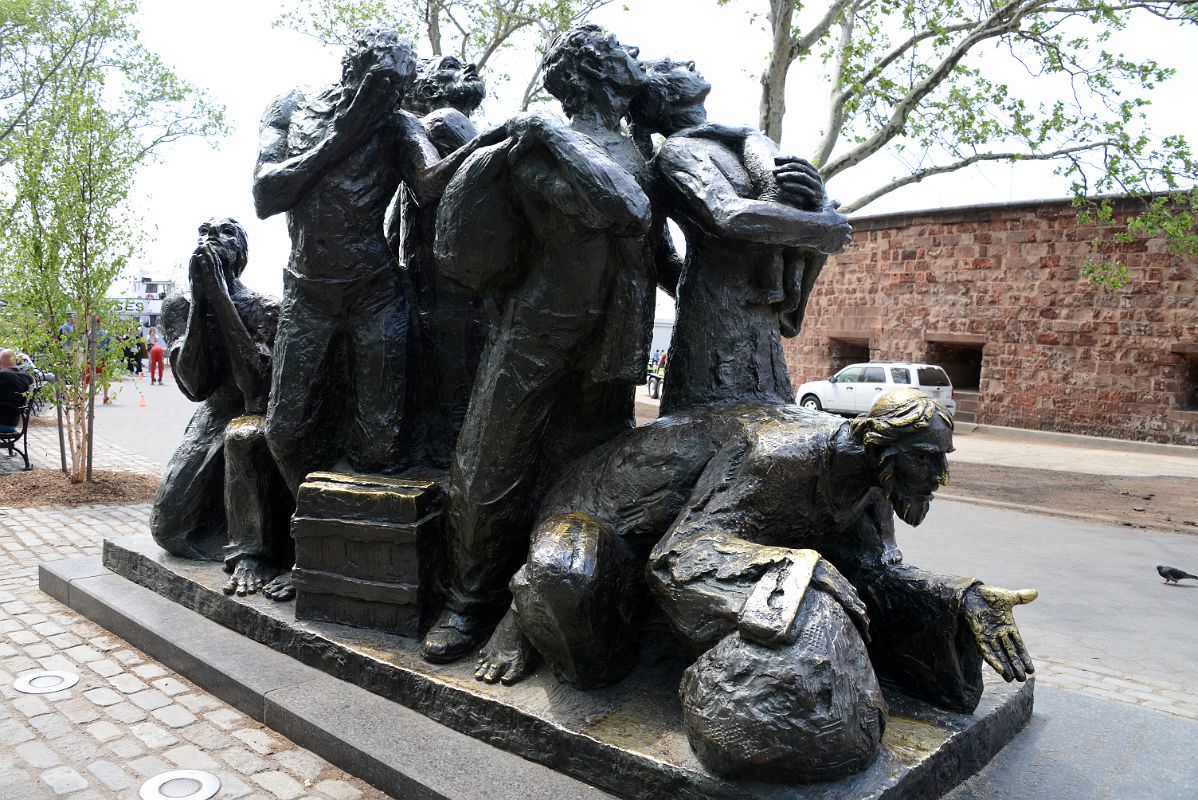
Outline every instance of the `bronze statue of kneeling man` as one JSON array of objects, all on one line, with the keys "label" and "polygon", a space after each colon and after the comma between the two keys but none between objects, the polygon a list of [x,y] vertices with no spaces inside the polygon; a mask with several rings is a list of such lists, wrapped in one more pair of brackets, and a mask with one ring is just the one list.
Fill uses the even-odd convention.
[{"label": "bronze statue of kneeling man", "polygon": [[715,405],[660,419],[597,448],[574,464],[547,497],[532,536],[528,561],[512,579],[513,608],[483,652],[476,677],[510,684],[532,671],[538,653],[563,680],[584,689],[621,680],[636,663],[638,622],[654,597],[680,638],[698,658],[682,679],[683,714],[693,748],[708,767],[720,773],[774,780],[827,780],[864,769],[877,754],[886,712],[873,671],[911,695],[947,709],[970,713],[981,699],[983,659],[1007,680],[1025,680],[1034,668],[1014,622],[1012,607],[1035,599],[1035,590],[1013,591],[986,586],[976,579],[936,574],[897,561],[887,547],[876,495],[885,494],[900,517],[913,526],[923,521],[935,490],[948,482],[947,454],[952,451],[952,421],[942,403],[913,389],[882,395],[869,414],[850,420],[791,406]]},{"label": "bronze statue of kneeling man", "polygon": [[180,390],[190,399],[201,403],[164,475],[151,518],[151,532],[162,547],[175,555],[210,560],[225,559],[225,570],[233,574],[224,591],[241,595],[257,592],[293,561],[293,548],[288,527],[294,504],[266,444],[265,414],[270,386],[271,358],[279,312],[277,301],[253,292],[239,280],[248,260],[248,243],[242,226],[230,218],[214,218],[199,226],[199,242],[189,261],[190,297],[175,293],[164,303],[164,323],[171,346],[171,366]]}]

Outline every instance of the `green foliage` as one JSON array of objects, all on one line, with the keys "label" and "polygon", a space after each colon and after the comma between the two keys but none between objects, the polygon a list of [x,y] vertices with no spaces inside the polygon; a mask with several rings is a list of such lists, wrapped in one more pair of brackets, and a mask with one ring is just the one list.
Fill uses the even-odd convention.
[{"label": "green foliage", "polygon": [[[897,188],[983,162],[1047,161],[1056,163],[1083,207],[1086,198],[1116,193],[1144,199],[1145,215],[1131,235],[1154,231],[1172,242],[1192,242],[1194,206],[1181,202],[1158,202],[1152,198],[1194,186],[1198,171],[1183,137],[1154,135],[1146,92],[1174,75],[1174,70],[1152,59],[1131,59],[1111,48],[1112,35],[1154,16],[1182,26],[1198,22],[1193,3],[1180,0],[1004,0],[826,0],[818,6],[799,4],[786,44],[785,64],[818,55],[833,89],[827,116],[805,109],[805,118],[832,120],[814,158],[827,180],[859,165],[884,149],[907,165],[909,172],[879,176],[878,187],[842,208],[853,212]],[[1119,263],[1095,263],[1089,277],[1112,287],[1125,280]],[[776,96],[762,108],[778,108],[779,87],[763,79],[764,90]],[[775,10],[786,0],[754,0],[754,7]]]},{"label": "green foliage", "polygon": [[[275,24],[308,34],[327,44],[345,46],[353,30],[362,27],[391,27],[416,40],[418,52],[434,55],[457,55],[463,62],[475,64],[482,75],[504,54],[532,50],[538,65],[545,48],[556,36],[612,0],[294,0],[293,4],[278,17]],[[539,97],[539,66],[525,88],[522,109]],[[485,77],[492,82],[507,79],[507,75],[493,68]]]},{"label": "green foliage", "polygon": [[[141,47],[131,23],[137,3],[123,0],[0,0],[0,29],[4,34],[3,101],[0,105],[0,190],[4,203],[5,236],[0,241],[0,338],[31,355],[40,368],[58,377],[48,398],[61,407],[71,448],[71,479],[84,480],[90,436],[85,408],[92,386],[104,392],[122,367],[116,336],[129,332],[105,297],[137,248],[141,233],[125,207],[138,167],[165,144],[183,136],[223,132],[222,114],[199,92],[173,74],[157,56]],[[90,349],[97,348],[93,381]]]}]

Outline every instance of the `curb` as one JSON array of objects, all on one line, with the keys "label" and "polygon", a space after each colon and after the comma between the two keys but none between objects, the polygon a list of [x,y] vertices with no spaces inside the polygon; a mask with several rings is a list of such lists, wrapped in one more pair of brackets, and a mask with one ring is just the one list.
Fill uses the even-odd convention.
[{"label": "curb", "polygon": [[1126,440],[1067,433],[1018,428],[972,423],[964,423],[956,427],[956,432],[968,435],[975,433],[997,438],[1049,443],[1058,445],[1126,452],[1198,459],[1198,447]]}]

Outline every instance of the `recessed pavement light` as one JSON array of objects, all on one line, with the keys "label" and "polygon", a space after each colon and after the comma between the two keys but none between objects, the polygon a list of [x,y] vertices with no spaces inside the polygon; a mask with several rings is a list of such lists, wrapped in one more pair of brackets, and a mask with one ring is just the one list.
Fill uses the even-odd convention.
[{"label": "recessed pavement light", "polygon": [[80,680],[78,675],[68,671],[39,671],[25,674],[17,678],[12,685],[17,692],[28,694],[47,694],[71,688]]},{"label": "recessed pavement light", "polygon": [[152,778],[142,785],[139,794],[140,800],[208,800],[216,795],[220,788],[220,781],[216,776],[206,772],[194,770],[178,770],[161,774]]}]

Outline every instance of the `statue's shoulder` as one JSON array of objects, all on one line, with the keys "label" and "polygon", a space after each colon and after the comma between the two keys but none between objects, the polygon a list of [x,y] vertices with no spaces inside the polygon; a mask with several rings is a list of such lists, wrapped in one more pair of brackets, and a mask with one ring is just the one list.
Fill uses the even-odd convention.
[{"label": "statue's shoulder", "polygon": [[473,139],[477,132],[475,127],[468,117],[459,110],[452,108],[441,108],[433,111],[421,118],[421,123],[428,137],[434,144],[443,157],[453,150]]}]

